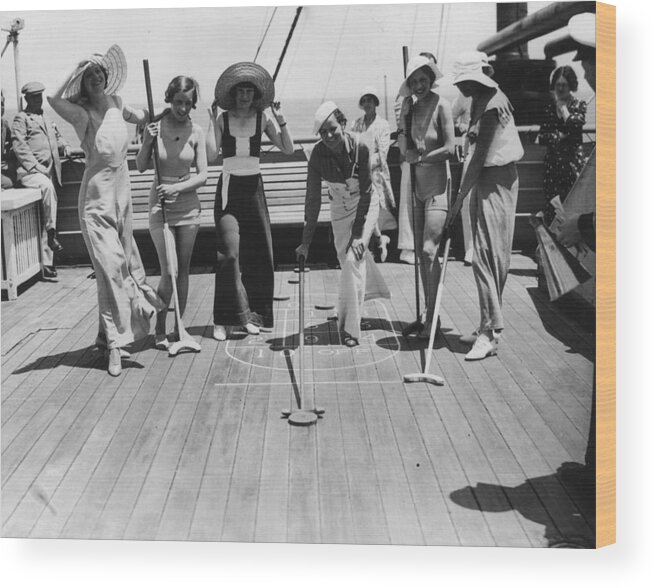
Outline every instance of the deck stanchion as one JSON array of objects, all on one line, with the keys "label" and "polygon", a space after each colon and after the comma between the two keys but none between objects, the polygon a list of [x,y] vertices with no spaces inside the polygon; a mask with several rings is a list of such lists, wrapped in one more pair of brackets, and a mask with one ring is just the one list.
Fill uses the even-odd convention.
[{"label": "deck stanchion", "polygon": [[290,424],[298,426],[307,426],[316,423],[319,417],[323,415],[324,410],[316,408],[307,409],[304,396],[304,292],[305,262],[304,255],[299,257],[298,277],[299,289],[299,325],[298,334],[299,338],[298,349],[298,410],[293,410],[283,411],[283,416],[287,418]]}]

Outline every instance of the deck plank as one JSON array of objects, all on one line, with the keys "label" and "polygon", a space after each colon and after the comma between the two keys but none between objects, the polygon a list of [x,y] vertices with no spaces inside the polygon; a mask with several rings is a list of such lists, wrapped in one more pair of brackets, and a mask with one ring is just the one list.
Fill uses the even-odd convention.
[{"label": "deck plank", "polygon": [[327,319],[331,311],[315,309],[316,304],[336,304],[337,296],[336,278],[337,270],[320,271],[320,279],[315,279],[308,304],[313,314],[312,324],[322,331],[318,334],[318,341],[312,345],[313,365],[321,370],[314,370],[312,380],[316,382],[313,386],[316,404],[325,410],[324,416],[317,424],[317,448],[319,495],[321,519],[321,540],[325,543],[355,543],[355,533],[353,507],[349,491],[343,426],[340,415],[338,397],[335,386],[327,381],[330,375],[336,375],[339,362],[335,358],[335,350],[341,344],[336,322]]},{"label": "deck plank", "polygon": [[[32,284],[16,302],[3,302],[2,474],[3,536],[34,537],[229,540],[245,541],[543,546],[572,538],[586,545],[594,534],[593,500],[565,484],[559,470],[569,462],[583,461],[591,403],[593,336],[535,290],[532,260],[514,255],[504,303],[507,326],[498,357],[475,363],[463,362],[466,347],[458,342],[459,333],[472,331],[479,315],[477,295],[471,270],[451,260],[442,310],[443,333],[432,351],[432,370],[446,379],[444,387],[402,383],[402,375],[422,369],[426,341],[405,341],[397,335],[414,318],[413,267],[401,264],[379,265],[393,293],[392,301],[367,301],[361,346],[353,350],[343,346],[334,321],[327,321],[328,311],[314,309],[316,302],[336,301],[339,270],[314,268],[306,276],[305,400],[326,408],[325,416],[310,428],[293,428],[279,416],[293,399],[292,377],[298,377],[297,355],[287,361],[279,346],[297,347],[297,286],[288,283],[292,270],[276,271],[276,293],[289,292],[291,300],[277,302],[275,331],[220,343],[211,339],[212,273],[193,274],[185,324],[203,346],[202,353],[171,358],[152,348],[152,336],[138,343],[119,378],[107,378],[103,356],[92,348],[96,327],[95,284],[87,278],[90,268],[62,268],[60,282]],[[15,316],[28,317],[24,333]],[[46,323],[30,319],[49,312]],[[5,332],[14,342],[5,346]]]},{"label": "deck plank", "polygon": [[[198,380],[202,381],[208,367],[208,361],[204,359],[202,350],[200,354],[190,353],[182,353],[170,360],[172,365],[165,386],[168,391],[179,389],[180,393],[173,409],[160,444],[155,454],[122,538],[131,539],[146,539],[153,536],[164,539],[186,539],[186,531],[190,522],[184,520],[185,509],[181,508],[178,514],[180,515],[172,529],[168,525],[162,530],[162,521],[172,489],[177,479],[184,453],[198,409],[203,390],[202,385],[197,385]],[[184,320],[186,328],[195,330],[193,325],[204,322],[204,314],[199,311],[206,309],[209,296],[207,280],[201,285],[199,280],[193,275]],[[184,482],[185,488],[190,487],[194,478],[190,476]]]},{"label": "deck plank", "polygon": [[[219,349],[217,353],[218,360],[212,367],[207,385],[213,387],[221,401],[216,417],[211,447],[208,453],[203,476],[189,533],[189,539],[198,541],[221,540],[222,531],[226,516],[226,506],[229,495],[241,426],[247,386],[250,365],[239,361],[228,361],[227,348],[236,348],[236,343],[233,339],[219,344]],[[229,385],[233,381],[236,385]]]}]

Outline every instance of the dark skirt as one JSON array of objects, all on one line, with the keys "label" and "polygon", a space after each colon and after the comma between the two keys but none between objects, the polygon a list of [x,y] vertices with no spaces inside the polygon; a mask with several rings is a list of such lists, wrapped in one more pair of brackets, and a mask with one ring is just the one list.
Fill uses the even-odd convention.
[{"label": "dark skirt", "polygon": [[214,214],[217,242],[217,260],[214,303],[214,325],[244,325],[250,321],[259,322],[266,328],[273,328],[274,267],[270,219],[266,203],[261,175],[249,176],[231,176],[229,182],[227,204],[224,210],[222,197],[223,175],[219,180],[215,199]]}]

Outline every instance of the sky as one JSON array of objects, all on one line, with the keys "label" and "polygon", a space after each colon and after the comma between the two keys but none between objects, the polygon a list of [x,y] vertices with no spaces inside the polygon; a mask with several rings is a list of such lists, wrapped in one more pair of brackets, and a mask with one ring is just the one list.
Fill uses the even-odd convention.
[{"label": "sky", "polygon": [[[257,62],[274,72],[297,7],[268,5],[256,7],[182,8],[155,8],[110,10],[0,11],[0,23],[5,29],[13,18],[20,17],[26,22],[19,41],[20,83],[39,79],[50,92],[61,83],[78,62],[95,52],[105,52],[110,45],[117,42],[125,52],[128,65],[128,79],[120,95],[129,103],[145,104],[142,59],[149,58],[155,103],[161,105],[165,86],[177,74],[191,75],[199,81],[203,108],[211,104],[216,79],[227,66],[237,61],[253,60],[261,43]],[[402,46],[407,45],[411,54],[426,50],[437,54],[441,71],[448,72],[459,52],[473,49],[496,30],[494,2],[443,4],[428,3],[418,4],[308,5],[303,10],[276,83],[277,98],[283,101],[312,100],[317,107],[326,98],[351,102],[361,88],[371,84],[388,97],[388,113],[402,79]],[[9,48],[2,60],[2,85],[8,108],[16,108],[13,50]],[[544,43],[558,32],[529,44],[531,58],[542,58]],[[543,8],[548,2],[529,3],[529,13]],[[579,95],[590,94],[589,88],[582,82]],[[77,6],[81,3],[57,2],[60,7]],[[355,102],[350,108],[353,117],[359,114]],[[21,5],[32,6],[33,2],[27,0]],[[562,62],[570,61],[570,54]]]}]

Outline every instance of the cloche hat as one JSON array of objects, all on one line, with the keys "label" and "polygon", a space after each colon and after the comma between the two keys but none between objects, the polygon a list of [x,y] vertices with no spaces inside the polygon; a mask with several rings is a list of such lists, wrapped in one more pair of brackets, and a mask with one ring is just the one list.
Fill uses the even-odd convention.
[{"label": "cloche hat", "polygon": [[420,55],[414,57],[408,62],[406,70],[406,78],[402,83],[399,90],[399,95],[406,97],[410,96],[412,93],[408,83],[410,76],[419,69],[425,66],[429,67],[435,75],[435,82],[444,76],[442,73],[434,62],[426,56]]},{"label": "cloche hat", "polygon": [[376,88],[372,86],[367,86],[363,88],[362,89],[359,93],[358,103],[360,103],[362,98],[367,95],[370,95],[375,97],[378,101],[379,104],[380,100],[380,96]]},{"label": "cloche hat", "polygon": [[580,61],[585,51],[595,50],[596,46],[596,22],[595,15],[590,13],[575,14],[569,21],[568,26],[569,33],[575,42],[582,46],[572,61]]},{"label": "cloche hat", "polygon": [[489,88],[497,88],[498,84],[489,75],[494,71],[489,64],[488,57],[484,53],[477,51],[472,51],[460,54],[454,65],[453,84],[457,84],[466,81],[472,81],[477,82]]},{"label": "cloche hat", "polygon": [[274,81],[268,71],[258,64],[251,62],[239,62],[228,67],[221,75],[216,83],[215,92],[215,100],[219,107],[224,110],[229,110],[235,106],[235,100],[230,94],[230,90],[235,86],[241,83],[251,83],[256,87],[261,97],[253,102],[253,106],[259,110],[264,110],[274,101],[275,95]]},{"label": "cloche hat", "polygon": [[93,64],[97,64],[103,67],[107,74],[107,83],[104,94],[111,95],[118,93],[125,83],[127,76],[127,65],[125,56],[121,48],[115,44],[110,47],[105,55],[94,53],[89,59],[82,62],[79,66],[73,77],[64,91],[62,97],[67,100],[76,101],[80,99],[81,85],[84,72]]},{"label": "cloche hat", "polygon": [[332,101],[327,101],[320,105],[316,111],[314,117],[314,125],[313,130],[314,134],[318,134],[320,129],[327,119],[337,110],[338,110],[338,106]]}]

